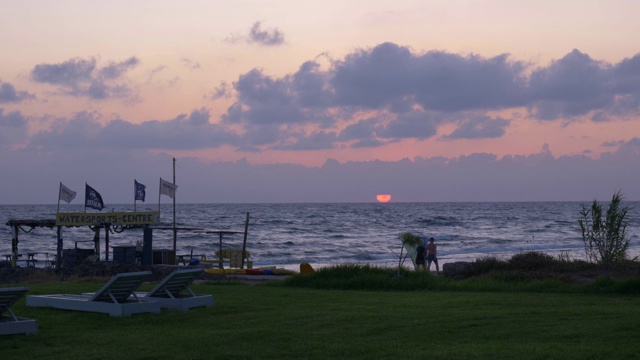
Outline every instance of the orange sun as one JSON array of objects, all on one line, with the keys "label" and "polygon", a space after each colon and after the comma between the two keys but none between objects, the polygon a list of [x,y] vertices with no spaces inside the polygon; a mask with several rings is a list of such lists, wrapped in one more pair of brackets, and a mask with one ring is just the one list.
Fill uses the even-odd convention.
[{"label": "orange sun", "polygon": [[377,201],[381,203],[386,203],[390,201],[391,199],[391,195],[389,194],[377,194],[376,197]]}]

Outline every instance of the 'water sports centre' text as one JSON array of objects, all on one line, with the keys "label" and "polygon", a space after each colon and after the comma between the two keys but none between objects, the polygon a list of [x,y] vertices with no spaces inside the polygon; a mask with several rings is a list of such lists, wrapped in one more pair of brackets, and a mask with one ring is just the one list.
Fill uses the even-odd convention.
[{"label": "'water sports centre' text", "polygon": [[76,213],[58,213],[56,216],[56,226],[74,226],[97,225],[103,224],[126,225],[149,225],[157,223],[159,220],[159,212],[154,212],[115,212],[102,214]]}]

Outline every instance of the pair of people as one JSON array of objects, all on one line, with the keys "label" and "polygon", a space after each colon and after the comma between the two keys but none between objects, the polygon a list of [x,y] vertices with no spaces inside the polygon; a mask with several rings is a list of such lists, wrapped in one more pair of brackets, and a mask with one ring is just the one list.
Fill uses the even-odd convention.
[{"label": "pair of people", "polygon": [[[417,247],[416,252],[416,264],[418,268],[422,267],[425,271],[430,270],[431,262],[435,263],[437,273],[439,273],[439,267],[437,257],[437,246],[435,243],[435,239],[431,236],[427,245],[421,244]],[[426,261],[426,266],[424,265]]]}]

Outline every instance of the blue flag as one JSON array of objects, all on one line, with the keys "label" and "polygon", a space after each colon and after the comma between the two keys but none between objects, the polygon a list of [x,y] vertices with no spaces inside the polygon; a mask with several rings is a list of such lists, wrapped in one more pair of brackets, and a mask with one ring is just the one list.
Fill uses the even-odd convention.
[{"label": "blue flag", "polygon": [[85,200],[85,208],[88,207],[98,210],[102,210],[104,208],[104,204],[101,195],[94,189],[87,184],[86,183]]},{"label": "blue flag", "polygon": [[140,200],[143,202],[145,201],[145,197],[146,193],[145,188],[146,190],[146,186],[142,184],[137,182],[138,181],[134,179],[135,187],[135,196],[134,200]]}]

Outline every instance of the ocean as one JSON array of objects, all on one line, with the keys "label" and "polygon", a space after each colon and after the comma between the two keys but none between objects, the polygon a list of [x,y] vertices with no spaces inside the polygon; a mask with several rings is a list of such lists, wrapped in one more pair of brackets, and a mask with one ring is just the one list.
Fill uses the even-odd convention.
[{"label": "ocean", "polygon": [[[438,258],[441,266],[445,263],[459,261],[472,261],[478,258],[489,257],[508,258],[517,253],[528,251],[540,251],[554,256],[561,254],[574,259],[586,259],[578,219],[583,204],[589,206],[590,202],[537,202],[461,203],[323,203],[249,204],[176,204],[176,227],[200,228],[206,230],[221,230],[244,231],[246,214],[249,213],[247,247],[255,266],[276,266],[296,270],[303,261],[316,268],[337,264],[368,264],[380,266],[396,266],[401,245],[398,234],[410,232],[424,238],[434,237],[438,246]],[[55,219],[56,205],[0,205],[0,255],[11,254],[11,227],[4,225],[11,219]],[[56,229],[37,228],[28,233],[21,231],[19,235],[19,253],[40,252],[37,258],[44,259],[46,253],[51,255],[56,253]],[[179,231],[177,238],[177,254],[205,254],[211,258],[218,245],[218,235],[206,234],[201,231]],[[624,202],[634,208],[629,213],[627,230],[631,243],[628,255],[632,258],[640,255],[640,202]],[[93,248],[93,232],[87,227],[63,228],[64,248]],[[109,247],[131,245],[142,240],[142,229],[130,229],[119,233],[115,232],[109,234]],[[153,230],[153,249],[171,249],[173,245],[173,231]],[[173,204],[161,204],[161,226],[173,226]],[[223,247],[242,247],[243,234],[233,234],[223,237]],[[84,212],[84,206],[61,204],[60,212]],[[133,204],[112,206],[102,211],[133,211]],[[137,203],[137,211],[158,211],[158,205]],[[104,230],[101,231],[100,252],[104,260]]]}]

